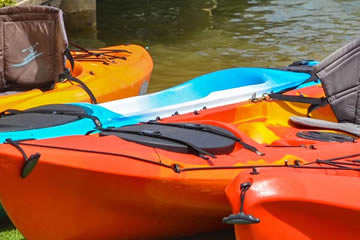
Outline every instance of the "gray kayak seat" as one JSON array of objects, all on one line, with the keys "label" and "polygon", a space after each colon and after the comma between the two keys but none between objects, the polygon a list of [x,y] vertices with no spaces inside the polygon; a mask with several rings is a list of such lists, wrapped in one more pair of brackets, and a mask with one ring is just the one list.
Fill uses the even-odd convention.
[{"label": "gray kayak seat", "polygon": [[319,77],[326,95],[327,102],[331,107],[339,123],[340,122],[345,122],[349,123],[360,124],[360,100],[359,96],[360,92],[360,39],[349,43],[339,49],[320,62],[319,64],[314,66],[315,74]]},{"label": "gray kayak seat", "polygon": [[348,123],[360,124],[360,100],[359,96],[360,92],[360,39],[349,43],[339,49],[320,62],[320,63],[312,67],[314,75],[321,81],[326,97],[318,98],[299,96],[287,95],[283,95],[284,92],[276,93],[270,93],[268,97],[277,100],[306,103],[311,104],[308,110],[308,114],[315,109],[326,105],[330,105],[339,123],[347,122]]},{"label": "gray kayak seat", "polygon": [[343,131],[360,137],[360,49],[360,39],[351,42],[345,45],[331,54],[319,63],[313,67],[313,72],[320,80],[325,93],[326,97],[322,98],[315,98],[299,96],[288,96],[280,94],[268,94],[274,99],[289,101],[307,103],[311,104],[308,110],[308,114],[315,109],[326,105],[330,106],[336,117],[338,123],[322,120],[294,116],[289,119],[294,123],[313,127]]},{"label": "gray kayak seat", "polygon": [[303,125],[303,126],[319,128],[324,129],[337,130],[349,133],[357,136],[360,137],[360,125],[352,123],[345,123],[347,122],[341,123],[337,123],[324,120],[316,119],[305,117],[292,116],[291,118],[290,116],[290,121],[296,124]]},{"label": "gray kayak seat", "polygon": [[360,40],[356,40],[347,44],[328,56],[317,65],[314,66],[315,73],[321,81],[326,97],[326,103],[330,105],[338,121],[338,123],[323,120],[293,116],[289,120],[297,124],[313,127],[343,131],[360,137],[360,100],[359,96],[360,92]]}]

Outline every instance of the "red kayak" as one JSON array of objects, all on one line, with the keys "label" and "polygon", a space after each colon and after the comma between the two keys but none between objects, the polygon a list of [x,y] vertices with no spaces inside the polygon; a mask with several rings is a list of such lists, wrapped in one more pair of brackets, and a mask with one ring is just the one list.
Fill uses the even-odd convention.
[{"label": "red kayak", "polygon": [[[318,139],[305,138],[314,131],[288,122],[291,115],[306,116],[308,104],[277,101],[258,101],[241,103],[210,109],[206,109],[189,114],[176,116],[160,121],[117,128],[102,129],[101,133],[94,135],[61,137],[52,139],[15,142],[0,145],[0,199],[6,211],[13,222],[26,239],[63,239],[154,239],[184,236],[231,227],[221,222],[222,218],[231,212],[224,190],[234,177],[242,171],[246,174],[262,171],[256,166],[301,165],[318,158],[326,159],[358,153],[360,143],[355,142],[353,137],[337,132],[335,139],[345,140],[341,143],[323,141],[324,136],[334,136],[329,131],[316,129],[316,133],[322,133]],[[322,87],[315,86],[290,92],[291,95],[323,96]],[[328,106],[314,111],[313,115],[320,119],[333,120],[334,116]]]},{"label": "red kayak", "polygon": [[[257,168],[257,175],[251,174],[247,171],[242,171],[226,189],[226,193],[233,209],[233,214],[223,219],[225,223],[234,224],[236,240],[275,239],[303,240],[318,239],[358,239],[359,229],[357,221],[360,216],[360,193],[356,190],[360,189],[359,154],[356,154],[337,158],[323,159],[305,165],[270,168]],[[332,152],[336,149],[329,148],[328,151]],[[349,153],[356,153],[349,148]],[[344,148],[349,147],[344,144]]]}]

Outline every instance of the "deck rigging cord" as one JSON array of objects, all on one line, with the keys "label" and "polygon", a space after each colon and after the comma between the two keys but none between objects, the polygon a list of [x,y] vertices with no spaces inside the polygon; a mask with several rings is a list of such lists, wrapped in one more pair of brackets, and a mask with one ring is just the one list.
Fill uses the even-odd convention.
[{"label": "deck rigging cord", "polygon": [[[72,42],[69,42],[69,45],[75,47],[68,51],[74,52],[76,53],[73,57],[75,60],[80,61],[86,60],[87,62],[88,60],[97,61],[110,62],[115,59],[126,60],[128,59],[124,56],[118,56],[114,54],[119,53],[124,53],[131,54],[131,52],[127,50],[123,49],[88,49],[81,46]],[[94,58],[90,58],[89,60],[89,57],[96,57]]]},{"label": "deck rigging cord", "polygon": [[[342,156],[325,160],[317,159],[314,161],[303,164],[300,163],[300,161],[294,161],[294,164],[288,164],[286,160],[283,165],[268,164],[270,165],[255,165],[233,166],[202,167],[182,168],[176,163],[172,164],[168,164],[130,155],[118,153],[114,153],[94,150],[86,149],[80,149],[68,147],[63,147],[30,143],[18,141],[11,141],[16,142],[18,151],[21,145],[26,146],[30,146],[34,147],[55,149],[68,151],[72,151],[97,154],[114,156],[121,157],[125,157],[131,159],[136,160],[166,168],[171,169],[175,172],[179,174],[183,172],[196,171],[221,170],[249,169],[255,170],[256,173],[259,174],[256,169],[267,168],[286,168],[309,169],[332,170],[359,171],[360,171],[360,160],[354,160],[348,159],[360,156],[360,153],[351,155]],[[348,163],[354,163],[350,165],[357,167],[349,167],[343,165],[349,165]],[[346,160],[346,158],[348,162],[337,162],[338,160]],[[26,153],[23,149],[20,153]],[[323,165],[330,165],[332,166],[322,166]],[[9,144],[9,141],[5,142]],[[10,145],[14,146],[13,144]]]},{"label": "deck rigging cord", "polygon": [[[60,75],[60,82],[71,81],[79,84],[86,92],[89,96],[93,104],[97,104],[97,100],[95,96],[89,87],[81,80],[71,75],[74,70],[75,66],[75,61],[99,61],[106,65],[113,63],[114,59],[128,60],[125,56],[117,56],[116,53],[127,53],[129,54],[132,53],[126,50],[118,49],[107,49],[93,50],[89,50],[74,43],[69,42],[70,45],[75,47],[77,49],[72,49],[71,52],[68,48],[64,53],[70,64],[71,69],[66,69],[63,74]],[[80,52],[84,54],[76,54],[73,56],[72,52]]]}]

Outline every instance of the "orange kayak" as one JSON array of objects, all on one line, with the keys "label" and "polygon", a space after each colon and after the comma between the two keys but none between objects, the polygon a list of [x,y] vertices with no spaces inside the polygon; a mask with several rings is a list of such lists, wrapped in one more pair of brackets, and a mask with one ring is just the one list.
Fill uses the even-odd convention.
[{"label": "orange kayak", "polygon": [[[119,45],[91,51],[92,55],[82,51],[72,52],[75,60],[75,64],[72,75],[85,83],[95,96],[98,103],[134,96],[146,93],[153,67],[152,59],[148,52],[142,47],[137,45]],[[21,92],[12,92],[0,93],[0,111],[8,109],[17,109],[22,110],[46,104],[78,102],[90,102],[90,98],[88,94],[78,83],[68,81],[55,84],[54,88],[50,90],[44,91],[37,89]],[[100,52],[101,56],[94,56]]]},{"label": "orange kayak", "polygon": [[[223,189],[242,171],[246,173],[259,171],[255,166],[301,165],[319,158],[328,159],[358,153],[360,144],[353,141],[338,143],[300,138],[295,134],[308,130],[291,124],[287,121],[291,115],[306,116],[308,104],[275,101],[244,102],[211,109],[205,109],[189,114],[175,116],[161,121],[127,126],[116,129],[109,128],[96,135],[62,137],[44,140],[32,140],[0,145],[0,200],[13,223],[26,239],[157,239],[183,236],[225,228],[230,226],[221,222],[222,218],[232,212]],[[318,97],[324,95],[321,86],[314,86],[290,92],[290,94]],[[312,112],[319,119],[334,120],[334,115],[328,106]]]},{"label": "orange kayak", "polygon": [[[360,194],[354,189],[359,189],[360,185],[359,176],[359,163],[359,154],[336,159],[327,159],[302,166],[294,166],[271,168],[258,168],[258,175],[251,175],[248,170],[241,172],[230,185],[225,189],[232,206],[234,214],[224,218],[225,222],[234,224],[236,239],[286,239],[299,240],[322,239],[358,239],[359,230],[357,221],[360,216]],[[251,215],[255,222],[248,220]],[[333,152],[332,148],[327,150]]]}]

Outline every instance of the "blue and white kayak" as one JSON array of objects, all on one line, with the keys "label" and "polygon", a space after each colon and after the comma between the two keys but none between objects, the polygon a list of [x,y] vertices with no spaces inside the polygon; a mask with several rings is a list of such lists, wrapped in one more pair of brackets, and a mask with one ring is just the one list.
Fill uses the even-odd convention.
[{"label": "blue and white kayak", "polygon": [[[97,105],[82,103],[47,105],[22,111],[9,110],[2,113],[0,120],[0,142],[4,142],[8,138],[13,140],[38,139],[72,135],[82,135],[95,132],[102,128],[117,127],[170,116],[176,112],[180,114],[190,112],[204,108],[210,108],[248,100],[255,94],[259,96],[265,93],[276,92],[291,88],[304,87],[303,83],[311,77],[309,73],[260,68],[234,68],[214,72],[206,74],[174,87],[155,93],[113,101]],[[304,85],[316,84],[313,81]]]}]

